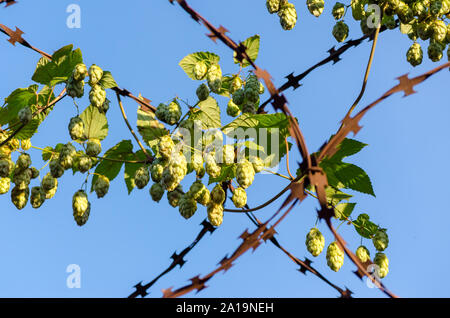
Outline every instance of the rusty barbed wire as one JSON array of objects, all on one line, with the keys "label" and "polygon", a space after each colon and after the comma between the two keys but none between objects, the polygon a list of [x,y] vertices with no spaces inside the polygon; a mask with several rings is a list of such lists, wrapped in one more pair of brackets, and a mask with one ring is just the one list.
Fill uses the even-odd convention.
[{"label": "rusty barbed wire", "polygon": [[16,3],[18,2],[14,0],[0,0],[0,6],[3,3],[5,3],[5,7],[7,7]]}]

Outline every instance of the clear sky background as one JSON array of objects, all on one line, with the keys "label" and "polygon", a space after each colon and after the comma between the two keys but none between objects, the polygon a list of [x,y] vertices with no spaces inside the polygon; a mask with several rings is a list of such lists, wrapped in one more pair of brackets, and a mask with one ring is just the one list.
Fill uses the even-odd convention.
[{"label": "clear sky background", "polygon": [[[19,213],[11,203],[9,194],[0,197],[0,297],[124,297],[129,295],[138,281],[147,283],[168,266],[173,252],[180,251],[194,240],[207,213],[202,206],[187,222],[164,199],[157,205],[150,198],[147,189],[127,195],[122,172],[112,184],[108,195],[100,200],[91,195],[91,215],[85,227],[78,227],[72,217],[71,196],[82,184],[84,177],[67,173],[61,178],[57,194],[37,211],[28,206]],[[384,282],[396,294],[406,297],[449,297],[448,278],[450,238],[448,234],[450,217],[448,200],[450,172],[448,168],[449,71],[443,71],[417,87],[419,94],[404,98],[399,94],[385,101],[366,116],[361,123],[365,128],[355,138],[370,145],[349,161],[365,169],[371,178],[377,198],[356,193],[357,207],[353,214],[368,213],[375,222],[388,229],[390,243],[386,253],[390,261],[390,271]],[[140,92],[156,104],[177,96],[195,103],[196,83],[188,78],[177,64],[185,55],[199,51],[210,51],[221,55],[221,66],[225,73],[237,72],[230,50],[220,43],[216,44],[205,36],[206,29],[195,23],[178,5],[172,6],[167,0],[131,1],[22,0],[17,4],[0,10],[0,22],[12,28],[16,25],[25,32],[24,38],[37,47],[50,53],[69,43],[81,48],[86,65],[94,63],[112,72],[118,84],[136,95]],[[261,47],[257,64],[272,73],[276,86],[284,83],[283,77],[292,72],[300,73],[326,56],[326,51],[336,43],[330,32],[334,24],[331,14],[332,2],[327,2],[322,17],[316,18],[309,13],[304,2],[294,0],[300,17],[294,31],[282,31],[276,16],[267,14],[264,0],[190,0],[190,4],[215,25],[224,25],[233,39],[239,41],[255,34],[261,34]],[[315,151],[339,127],[339,122],[359,92],[371,45],[365,42],[343,55],[343,61],[314,71],[298,90],[285,93],[292,111],[298,118],[311,151]],[[298,267],[270,243],[240,258],[225,275],[219,274],[208,283],[209,287],[198,294],[190,293],[188,297],[335,297],[339,294],[311,274],[303,275],[297,271]],[[246,228],[255,228],[244,214],[226,214],[222,226],[211,235],[207,235],[187,257],[185,266],[167,275],[150,289],[150,297],[160,297],[162,288],[184,286],[192,276],[209,273],[226,254],[233,252],[240,242],[237,238]],[[413,69],[406,61],[405,54],[411,41],[397,29],[381,34],[366,93],[360,106],[368,104],[396,84],[395,77],[408,73],[418,75],[438,65],[425,58],[423,64]],[[13,47],[0,35],[0,98],[5,98],[16,88],[29,86],[39,55],[19,45]],[[317,201],[310,198],[292,212],[279,226],[277,238],[294,256],[313,258],[306,252],[305,236],[316,220]],[[33,145],[43,147],[69,141],[67,126],[69,119],[77,113],[70,100],[65,100],[57,105],[32,141]],[[353,291],[355,297],[385,297],[379,290],[369,288],[351,272],[356,268],[347,258],[338,274],[327,268],[324,252],[312,264],[334,283]],[[286,180],[270,175],[258,175],[248,192],[250,206],[262,203],[286,185]],[[102,144],[105,151],[122,139],[132,139],[114,101],[108,114],[110,134]],[[82,23],[80,30],[66,28],[66,7],[72,3],[81,5]],[[66,285],[66,266],[77,263],[81,268],[81,289],[69,289]],[[353,250],[359,245],[359,237],[352,227],[343,225],[339,230]],[[137,104],[126,98],[124,103],[131,122],[135,124]],[[270,216],[281,204],[281,200],[256,214],[263,220]],[[349,18],[350,38],[361,37],[360,26]],[[38,169],[43,165],[38,150],[29,150]],[[333,239],[325,224],[318,224],[329,244]],[[293,150],[290,164],[294,167],[299,154]],[[224,114],[227,98],[219,98],[219,103]],[[372,242],[364,240],[374,256]],[[86,98],[79,102],[83,109],[88,103]]]}]

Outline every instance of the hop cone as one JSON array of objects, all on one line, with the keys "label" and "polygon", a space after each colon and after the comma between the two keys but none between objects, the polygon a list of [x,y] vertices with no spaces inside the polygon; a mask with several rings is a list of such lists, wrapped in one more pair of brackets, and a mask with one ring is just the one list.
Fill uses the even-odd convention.
[{"label": "hop cone", "polygon": [[207,99],[209,96],[209,89],[207,85],[203,83],[197,88],[196,92],[197,98],[198,96],[199,101],[203,101]]},{"label": "hop cone", "polygon": [[266,6],[269,13],[272,14],[278,12],[280,7],[280,0],[267,0],[266,2]]},{"label": "hop cone", "polygon": [[179,202],[184,194],[181,185],[178,185],[176,189],[167,193],[167,197],[169,204],[173,207],[177,207],[179,204]]},{"label": "hop cone", "polygon": [[324,9],[324,1],[322,0],[307,0],[306,4],[307,4],[308,11],[316,17],[319,17],[322,13]]},{"label": "hop cone", "polygon": [[152,164],[150,169],[151,177],[152,181],[156,182],[160,182],[162,178],[163,171],[164,171],[165,164],[166,163],[159,160],[155,160]]},{"label": "hop cone", "polygon": [[217,93],[219,92],[222,86],[222,72],[220,67],[218,64],[215,64],[211,65],[207,73],[207,82],[209,87],[212,92]]},{"label": "hop cone", "polygon": [[356,251],[356,255],[358,258],[362,263],[367,263],[365,262],[370,261],[370,253],[368,249],[364,246],[362,245],[358,247]]},{"label": "hop cone", "polygon": [[30,167],[31,165],[31,159],[30,155],[26,153],[22,153],[18,158],[16,162],[16,171],[22,171]]},{"label": "hop cone", "polygon": [[280,19],[280,23],[283,29],[286,30],[291,30],[295,27],[297,20],[297,13],[294,4],[288,3],[287,2],[281,6],[279,12],[278,10],[278,15]]},{"label": "hop cone", "polygon": [[378,276],[379,278],[383,278],[388,274],[389,270],[389,261],[387,257],[384,253],[376,253],[375,257],[373,261],[377,266],[378,264]]},{"label": "hop cone", "polygon": [[6,177],[4,178],[0,178],[0,194],[4,194],[8,192],[10,188],[10,178]]},{"label": "hop cone", "polygon": [[84,94],[84,84],[86,84],[82,81],[76,81],[71,77],[70,77],[66,84],[66,89],[67,95],[73,98],[81,98]]},{"label": "hop cone", "polygon": [[248,161],[244,159],[243,161],[237,164],[236,174],[236,178],[238,183],[241,187],[245,189],[249,187],[253,182],[255,174],[255,171],[252,164]]},{"label": "hop cone", "polygon": [[221,204],[217,204],[212,201],[208,204],[207,209],[208,219],[210,223],[214,226],[219,226],[222,224],[223,220],[223,207]]},{"label": "hop cone", "polygon": [[73,71],[72,76],[73,79],[78,82],[83,81],[88,74],[88,70],[85,64],[81,63],[80,63],[76,65]]},{"label": "hop cone", "polygon": [[21,141],[21,146],[22,150],[26,151],[30,150],[32,145],[30,139],[25,139]]},{"label": "hop cone", "polygon": [[327,264],[333,271],[337,272],[342,266],[344,262],[344,253],[338,245],[337,242],[333,242],[328,246],[327,251],[326,260],[327,258]]},{"label": "hop cone", "polygon": [[88,71],[89,79],[89,85],[93,86],[97,84],[103,76],[103,70],[99,67],[97,65],[93,64],[89,69]]},{"label": "hop cone", "polygon": [[244,91],[243,89],[239,89],[233,93],[232,100],[236,105],[242,105],[244,101],[245,98]]},{"label": "hop cone", "polygon": [[9,159],[1,159],[0,162],[0,177],[5,178],[9,177],[14,167],[14,163]]},{"label": "hop cone", "polygon": [[234,103],[232,99],[230,99],[227,105],[227,109],[226,111],[229,116],[233,117],[237,117],[240,113],[241,112],[239,106]]},{"label": "hop cone", "polygon": [[162,177],[162,183],[164,187],[167,191],[172,191],[178,186],[181,181],[185,176],[187,172],[187,164],[185,156],[181,153],[175,153],[171,158],[169,162],[167,167],[164,169]]},{"label": "hop cone", "polygon": [[158,150],[163,159],[170,159],[171,156],[174,149],[175,145],[172,139],[169,135],[164,135],[166,136],[161,137],[158,143]]},{"label": "hop cone", "polygon": [[59,160],[57,159],[52,159],[49,164],[50,171],[51,175],[55,178],[59,178],[63,175],[65,170],[64,169],[59,162]]},{"label": "hop cone", "polygon": [[194,76],[197,80],[201,80],[205,78],[206,75],[208,70],[207,66],[204,61],[198,61],[194,66]]},{"label": "hop cone", "polygon": [[245,189],[239,187],[235,189],[233,193],[232,200],[236,208],[243,208],[247,203],[247,195]]},{"label": "hop cone", "polygon": [[100,109],[105,102],[106,100],[106,91],[99,85],[93,85],[89,93],[89,98],[91,105],[92,105]]},{"label": "hop cone", "polygon": [[259,173],[260,172],[264,169],[265,165],[263,160],[260,157],[254,156],[250,158],[252,159],[250,160],[253,166],[255,173]]},{"label": "hop cone", "polygon": [[100,140],[96,139],[90,139],[86,144],[86,154],[89,156],[94,157],[100,154],[102,150]]},{"label": "hop cone", "polygon": [[342,18],[345,12],[345,6],[343,3],[337,2],[336,2],[332,10],[332,14],[335,20],[338,20]]},{"label": "hop cone", "polygon": [[190,195],[186,194],[184,194],[181,198],[179,204],[179,211],[182,216],[186,219],[188,219],[193,216],[197,209],[197,203]]},{"label": "hop cone", "polygon": [[446,40],[447,34],[447,27],[444,21],[438,20],[436,20],[432,25],[432,29],[433,39],[438,42],[442,42]]},{"label": "hop cone", "polygon": [[206,172],[210,177],[215,178],[219,176],[220,176],[221,170],[221,168],[217,163],[214,156],[210,154],[208,154],[205,161],[205,168]]},{"label": "hop cone", "polygon": [[73,141],[74,140],[81,139],[84,135],[84,124],[81,118],[77,116],[72,118],[71,117],[68,128],[69,132],[69,133]]},{"label": "hop cone", "polygon": [[324,247],[325,243],[325,239],[321,232],[316,228],[312,228],[308,233],[306,237],[306,246],[308,251],[315,257],[319,255],[322,251]]},{"label": "hop cone", "polygon": [[134,181],[135,179],[135,184],[138,189],[142,189],[149,183],[150,177],[149,171],[147,166],[142,166],[136,170],[135,176]]},{"label": "hop cone", "polygon": [[225,201],[226,197],[225,191],[223,189],[219,183],[218,182],[211,192],[211,201],[216,204],[220,205]]},{"label": "hop cone", "polygon": [[73,164],[73,159],[76,154],[76,150],[74,146],[72,144],[68,143],[62,147],[61,152],[59,158],[59,162],[62,167],[66,170],[71,168]]},{"label": "hop cone", "polygon": [[53,177],[50,173],[47,173],[44,177],[41,182],[41,187],[45,190],[43,191],[48,191],[54,188],[57,184],[57,179]]},{"label": "hop cone", "polygon": [[388,236],[386,232],[387,231],[383,229],[377,231],[372,239],[374,246],[378,251],[384,251],[388,246],[389,241]]},{"label": "hop cone", "polygon": [[423,52],[421,47],[419,43],[413,43],[411,47],[408,50],[406,55],[407,59],[408,62],[414,67],[421,64],[422,62],[423,56]]},{"label": "hop cone", "polygon": [[243,83],[241,79],[237,74],[233,79],[230,86],[230,93],[232,94],[238,90],[241,89]]},{"label": "hop cone", "polygon": [[19,210],[23,209],[26,205],[28,201],[30,189],[27,186],[25,189],[21,189],[17,186],[12,189],[11,194],[11,198],[12,202],[16,207]]},{"label": "hop cone", "polygon": [[96,193],[98,198],[100,198],[104,197],[107,193],[109,189],[110,183],[109,179],[106,176],[100,175],[94,184],[94,190]]},{"label": "hop cone", "polygon": [[31,202],[32,207],[36,209],[40,207],[44,202],[46,198],[46,194],[44,190],[40,187],[36,186],[31,189],[30,204]]},{"label": "hop cone", "polygon": [[363,19],[365,17],[365,13],[364,6],[366,2],[363,0],[351,0],[352,15],[355,20],[359,21]]},{"label": "hop cone", "polygon": [[78,190],[74,195],[72,201],[73,215],[76,222],[79,226],[80,226],[84,225],[87,221],[89,217],[90,213],[90,203],[86,194],[83,190]]},{"label": "hop cone", "polygon": [[164,115],[164,119],[163,121],[170,125],[173,125],[177,123],[181,117],[182,114],[180,106],[176,100],[173,100],[167,107]]},{"label": "hop cone", "polygon": [[150,189],[149,191],[153,201],[158,202],[161,200],[164,194],[164,190],[163,186],[159,183],[154,183]]},{"label": "hop cone", "polygon": [[335,38],[338,42],[344,42],[348,36],[349,30],[349,28],[347,24],[342,21],[338,21],[333,28],[332,33]]}]

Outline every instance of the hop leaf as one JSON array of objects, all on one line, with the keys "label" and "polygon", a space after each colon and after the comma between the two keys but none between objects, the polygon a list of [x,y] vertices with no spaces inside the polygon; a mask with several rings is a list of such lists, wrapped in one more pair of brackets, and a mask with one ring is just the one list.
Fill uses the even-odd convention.
[{"label": "hop leaf", "polygon": [[18,116],[19,120],[22,124],[26,124],[30,122],[32,118],[32,112],[30,108],[31,107],[27,107],[23,108],[19,111]]}]

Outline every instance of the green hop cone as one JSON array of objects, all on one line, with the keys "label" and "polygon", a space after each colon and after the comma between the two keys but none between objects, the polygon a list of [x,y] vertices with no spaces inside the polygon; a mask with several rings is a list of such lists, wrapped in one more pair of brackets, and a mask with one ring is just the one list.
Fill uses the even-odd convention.
[{"label": "green hop cone", "polygon": [[430,8],[429,10],[430,14],[434,16],[438,16],[440,13],[442,9],[443,5],[443,1],[439,0],[434,0],[430,1]]},{"label": "green hop cone", "polygon": [[78,82],[84,80],[88,74],[88,70],[85,64],[81,63],[80,63],[76,65],[73,71],[72,76],[73,79]]},{"label": "green hop cone", "polygon": [[209,87],[212,92],[217,93],[219,92],[222,86],[222,72],[220,66],[217,64],[212,64],[209,69],[206,76],[207,78],[207,82]]},{"label": "green hop cone", "polygon": [[23,209],[26,205],[28,201],[30,191],[28,187],[24,189],[21,189],[16,186],[12,189],[11,194],[11,198],[12,202],[16,207],[19,210]]},{"label": "green hop cone", "polygon": [[280,8],[280,4],[281,0],[266,0],[266,6],[269,13],[272,14],[278,12]]},{"label": "green hop cone", "polygon": [[215,156],[216,162],[221,164],[224,163],[229,164],[234,163],[235,155],[234,145],[228,144],[226,144],[220,149],[215,153]]},{"label": "green hop cone", "polygon": [[30,183],[32,174],[31,169],[26,169],[22,171],[20,170],[15,170],[14,175],[12,179],[12,181],[16,186],[18,188],[22,190],[28,187]]},{"label": "green hop cone", "polygon": [[191,157],[191,163],[192,169],[197,173],[195,174],[199,175],[205,172],[204,169],[203,165],[204,163],[202,155],[199,153],[195,152]]},{"label": "green hop cone", "polygon": [[76,116],[77,117],[72,117],[70,120],[68,128],[70,136],[71,136],[72,140],[82,139],[84,135],[84,123],[80,117]]},{"label": "green hop cone", "polygon": [[208,69],[206,63],[203,61],[198,61],[194,66],[194,77],[198,80],[203,80],[205,77],[207,73]]},{"label": "green hop cone", "polygon": [[316,17],[319,17],[322,13],[324,9],[324,4],[325,4],[323,0],[307,0],[306,4],[307,4],[308,11]]},{"label": "green hop cone", "polygon": [[46,194],[46,199],[52,199],[55,194],[57,190],[58,185],[58,181],[56,179],[56,186],[53,188],[45,192]]},{"label": "green hop cone", "polygon": [[169,203],[172,207],[176,207],[179,206],[179,201],[180,203],[181,198],[184,194],[183,190],[181,185],[179,185],[172,191],[168,191],[167,194],[167,198]]},{"label": "green hop cone", "polygon": [[84,173],[90,170],[92,166],[92,161],[90,157],[83,153],[79,154],[81,155],[77,155],[74,163],[79,171],[82,173]]},{"label": "green hop cone", "polygon": [[31,189],[30,204],[31,202],[32,207],[36,209],[42,206],[46,198],[46,194],[44,190],[40,187],[36,186]]},{"label": "green hop cone", "polygon": [[261,83],[263,82],[259,82],[258,92],[260,95],[264,94],[265,90],[265,88],[263,84]]},{"label": "green hop cone", "polygon": [[74,195],[72,199],[73,216],[77,224],[77,225],[81,226],[85,224],[87,221],[89,217],[90,213],[90,203],[88,200],[87,194],[82,190],[78,190]]},{"label": "green hop cone", "polygon": [[422,20],[426,18],[428,14],[427,9],[427,7],[424,2],[425,1],[418,1],[414,2],[411,7],[414,15],[415,16]]},{"label": "green hop cone", "polygon": [[101,175],[99,175],[95,183],[94,184],[93,188],[96,193],[98,198],[100,198],[104,197],[107,193],[109,189],[110,183],[109,179],[105,176]]},{"label": "green hop cone", "polygon": [[438,20],[437,20],[433,22],[431,27],[433,38],[434,40],[438,42],[442,42],[446,40],[447,34],[447,27],[444,21]]},{"label": "green hop cone", "polygon": [[179,184],[185,176],[187,172],[187,162],[185,156],[181,153],[175,153],[171,157],[167,167],[164,169],[161,181],[164,187],[168,191],[173,191]]},{"label": "green hop cone", "polygon": [[231,82],[230,87],[230,93],[232,94],[238,90],[241,89],[243,83],[241,77],[240,79],[239,75],[235,75],[237,76],[234,76]]},{"label": "green hop cone", "polygon": [[181,108],[179,104],[176,100],[174,100],[167,106],[166,111],[164,117],[164,122],[165,122],[170,125],[174,125],[175,124],[180,120],[182,113]]},{"label": "green hop cone", "polygon": [[23,139],[25,140],[21,140],[21,146],[22,150],[27,151],[30,149],[31,149],[32,143],[31,145],[31,140],[29,139]]},{"label": "green hop cone", "polygon": [[217,204],[212,201],[207,205],[207,213],[209,222],[214,226],[219,226],[222,224],[223,220],[223,213],[224,209],[222,205],[221,204]]},{"label": "green hop cone", "polygon": [[135,184],[138,189],[143,189],[149,183],[150,177],[149,170],[147,166],[141,166],[141,167],[137,169],[135,174],[134,179]]},{"label": "green hop cone", "polygon": [[297,20],[297,12],[294,4],[286,2],[281,6],[279,12],[278,10],[278,15],[280,19],[280,23],[283,29],[286,30],[291,30],[295,27]]},{"label": "green hop cone", "polygon": [[374,30],[374,28],[369,27],[368,22],[368,17],[363,17],[360,23],[360,27],[363,34],[367,35],[371,34]]},{"label": "green hop cone", "polygon": [[193,216],[197,209],[197,203],[190,195],[186,194],[184,194],[181,198],[179,202],[179,211],[182,216],[186,219],[188,219]]},{"label": "green hop cone", "polygon": [[349,32],[349,28],[347,24],[346,23],[342,21],[338,21],[333,28],[332,33],[337,42],[344,42],[348,36]]},{"label": "green hop cone", "polygon": [[325,239],[321,232],[316,228],[312,228],[308,233],[306,237],[306,241],[305,243],[308,251],[315,257],[317,257],[322,251],[325,245]]},{"label": "green hop cone", "polygon": [[364,7],[367,2],[364,0],[351,0],[352,15],[354,19],[358,21],[362,20],[365,16],[365,12]]},{"label": "green hop cone", "polygon": [[227,105],[227,111],[226,109],[227,115],[228,115],[232,117],[237,117],[240,113],[241,112],[239,106],[234,103],[232,99],[230,99]]},{"label": "green hop cone", "polygon": [[151,178],[153,182],[160,182],[162,178],[162,176],[166,163],[157,159],[158,160],[154,160],[150,168]]},{"label": "green hop cone", "polygon": [[197,201],[202,194],[205,189],[207,190],[207,189],[203,183],[202,184],[201,180],[196,180],[190,187],[188,194],[191,198]]},{"label": "green hop cone", "polygon": [[370,261],[370,253],[368,249],[364,246],[362,245],[358,247],[355,254],[362,263],[366,263],[366,262]]},{"label": "green hop cone", "polygon": [[14,168],[14,163],[9,159],[1,159],[0,162],[0,176],[1,178],[5,178],[9,177]]},{"label": "green hop cone", "polygon": [[51,175],[55,178],[59,178],[63,175],[65,170],[64,169],[59,162],[59,160],[57,159],[52,159],[49,164],[50,171]]},{"label": "green hop cone", "polygon": [[196,92],[197,98],[198,96],[199,101],[203,101],[207,99],[209,96],[209,89],[207,85],[203,83],[197,88]]},{"label": "green hop cone", "polygon": [[76,81],[71,77],[70,77],[67,82],[66,85],[66,89],[67,95],[73,98],[81,98],[84,94],[84,84],[86,84],[82,81]]},{"label": "green hop cone", "polygon": [[246,100],[252,103],[254,103],[258,102],[259,98],[259,86],[257,87],[245,87],[244,90],[244,95]]},{"label": "green hop cone", "polygon": [[378,267],[377,273],[379,278],[383,278],[388,274],[389,270],[389,261],[387,257],[384,253],[376,253],[373,263],[374,262]]},{"label": "green hop cone", "polygon": [[205,162],[205,168],[206,172],[209,176],[213,178],[217,178],[221,173],[221,168],[217,163],[214,155],[210,154],[209,153],[206,157]]},{"label": "green hop cone", "polygon": [[101,147],[101,143],[99,139],[90,139],[86,144],[86,154],[89,156],[93,157],[97,156],[101,153],[102,149]]},{"label": "green hop cone", "polygon": [[333,242],[328,246],[327,251],[326,257],[327,261],[327,265],[334,271],[337,272],[342,266],[344,262],[344,253],[340,247],[339,246],[337,242]]},{"label": "green hop cone", "polygon": [[379,251],[384,251],[388,246],[389,241],[388,236],[385,229],[381,229],[377,231],[372,239],[374,247]]},{"label": "green hop cone", "polygon": [[100,113],[106,114],[110,107],[110,103],[109,99],[106,98],[105,101],[98,109]]},{"label": "green hop cone", "polygon": [[162,158],[165,159],[170,159],[175,146],[175,145],[172,139],[169,135],[164,135],[166,136],[161,137],[158,143],[158,151]]},{"label": "green hop cone", "polygon": [[35,179],[39,177],[40,173],[38,169],[34,167],[33,167],[29,168],[29,169],[31,173],[31,179]]},{"label": "green hop cone", "polygon": [[253,165],[247,160],[245,159],[237,164],[236,175],[236,179],[238,183],[241,187],[245,189],[249,187],[253,182],[255,174],[255,169],[254,171]]},{"label": "green hop cone", "polygon": [[406,53],[407,61],[414,67],[421,64],[423,59],[423,52],[421,47],[419,43],[413,43]]},{"label": "green hop cone", "polygon": [[222,205],[226,198],[226,196],[225,192],[220,184],[218,183],[213,189],[210,194],[211,198],[211,201],[215,204]]},{"label": "green hop cone", "polygon": [[151,187],[149,191],[151,197],[153,201],[158,202],[161,200],[164,194],[164,190],[163,186],[159,183],[154,183]]},{"label": "green hop cone", "polygon": [[391,29],[391,30],[396,28],[397,24],[396,25],[395,17],[391,15],[384,15],[382,19],[382,23],[387,29]]},{"label": "green hop cone", "polygon": [[20,141],[18,139],[14,138],[13,138],[9,141],[9,145],[12,151],[15,151],[19,149],[20,145]]},{"label": "green hop cone", "polygon": [[232,96],[232,101],[237,105],[242,105],[245,99],[244,89],[240,89],[236,91],[235,91]]},{"label": "green hop cone", "polygon": [[101,79],[103,76],[103,70],[99,67],[97,65],[93,64],[89,69],[88,71],[89,79],[89,85],[93,86],[97,84]]},{"label": "green hop cone", "polygon": [[398,15],[399,19],[402,23],[407,24],[413,20],[414,18],[414,14],[412,10],[407,4],[402,1],[400,1],[400,3],[396,11],[397,15]]},{"label": "green hop cone", "polygon": [[32,118],[32,112],[30,108],[31,107],[24,107],[19,111],[18,116],[19,121],[23,124],[26,124],[30,122]]},{"label": "green hop cone", "polygon": [[344,16],[345,10],[345,4],[338,2],[336,2],[332,9],[332,14],[335,20],[339,20],[340,19]]},{"label": "green hop cone", "polygon": [[43,178],[41,182],[41,187],[45,190],[43,191],[48,191],[52,189],[57,186],[57,179],[53,177],[50,173],[47,173]]},{"label": "green hop cone", "polygon": [[165,121],[165,115],[167,111],[167,105],[163,103],[160,103],[157,107],[155,114],[157,118],[161,121]]},{"label": "green hop cone", "polygon": [[242,113],[256,114],[256,108],[254,103],[250,102],[245,102],[242,108]]},{"label": "green hop cone", "polygon": [[264,169],[265,165],[263,160],[259,157],[255,156],[253,156],[250,158],[250,162],[252,163],[255,173],[259,173],[260,172]]},{"label": "green hop cone", "polygon": [[447,41],[449,44],[450,42],[450,24],[447,25],[446,42]]},{"label": "green hop cone", "polygon": [[432,29],[430,24],[426,22],[421,22],[417,24],[417,28],[416,29],[417,33],[421,40],[427,40],[431,37],[432,33]]},{"label": "green hop cone", "polygon": [[239,187],[235,189],[233,193],[232,200],[236,208],[244,208],[247,203],[247,195],[245,189]]},{"label": "green hop cone", "polygon": [[32,162],[31,163],[31,158],[29,154],[25,153],[22,153],[18,158],[15,166],[17,171],[22,171],[30,167]]},{"label": "green hop cone", "polygon": [[443,52],[444,48],[442,44],[432,41],[434,42],[430,42],[429,46],[427,51],[429,59],[434,62],[436,62],[442,59],[443,55]]},{"label": "green hop cone", "polygon": [[102,107],[106,100],[106,91],[99,85],[93,85],[89,93],[89,98],[91,105],[96,106],[94,107],[100,108]]},{"label": "green hop cone", "polygon": [[4,178],[0,178],[0,194],[4,194],[8,192],[10,188],[11,181],[10,178],[6,177]]},{"label": "green hop cone", "polygon": [[75,157],[76,155],[76,149],[72,144],[68,143],[62,147],[59,158],[59,162],[62,167],[66,170],[72,168],[74,155]]},{"label": "green hop cone", "polygon": [[210,203],[211,199],[211,195],[209,190],[205,187],[197,194],[196,199],[196,201],[200,204],[204,206],[206,206]]}]

